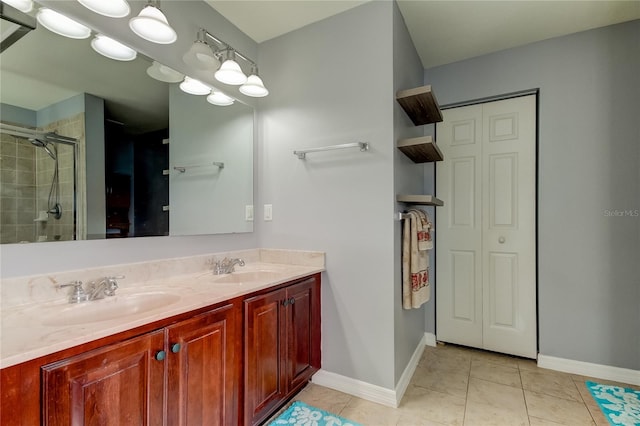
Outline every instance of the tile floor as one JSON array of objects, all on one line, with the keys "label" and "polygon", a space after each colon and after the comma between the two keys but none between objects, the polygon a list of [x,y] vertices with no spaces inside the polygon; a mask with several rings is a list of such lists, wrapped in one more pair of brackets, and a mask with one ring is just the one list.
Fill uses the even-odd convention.
[{"label": "tile floor", "polygon": [[[440,345],[426,348],[410,384],[398,408],[390,408],[311,383],[294,398],[367,426],[406,425],[414,426],[427,425],[463,425],[467,426],[502,425],[568,425],[572,426],[591,425],[609,425],[584,384],[585,380],[593,380],[607,384],[611,382],[558,372],[537,367],[535,361],[452,345]],[[636,389],[640,387],[625,385]]]}]

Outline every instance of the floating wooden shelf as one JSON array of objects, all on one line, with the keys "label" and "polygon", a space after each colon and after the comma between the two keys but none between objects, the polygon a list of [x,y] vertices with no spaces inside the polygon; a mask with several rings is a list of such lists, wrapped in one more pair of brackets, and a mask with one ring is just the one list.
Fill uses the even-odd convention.
[{"label": "floating wooden shelf", "polygon": [[431,195],[400,195],[400,194],[395,197],[398,202],[402,202],[410,204],[428,205],[435,206],[443,206],[445,202]]},{"label": "floating wooden shelf", "polygon": [[416,126],[419,125],[429,124],[443,121],[443,117],[436,99],[429,85],[419,87],[396,92],[396,99]]},{"label": "floating wooden shelf", "polygon": [[397,146],[406,156],[416,163],[434,162],[443,160],[443,154],[433,140],[432,136],[426,136],[422,137],[398,140]]}]

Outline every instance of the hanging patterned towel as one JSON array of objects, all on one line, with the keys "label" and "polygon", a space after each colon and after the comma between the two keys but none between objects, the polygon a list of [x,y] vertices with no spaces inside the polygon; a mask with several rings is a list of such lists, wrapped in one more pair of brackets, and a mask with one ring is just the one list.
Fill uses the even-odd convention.
[{"label": "hanging patterned towel", "polygon": [[433,248],[433,242],[431,238],[431,234],[432,224],[429,220],[428,215],[424,211],[417,209],[410,209],[409,212],[415,214],[418,218],[417,228],[417,232],[418,248],[420,251],[429,250]]},{"label": "hanging patterned towel", "polygon": [[403,266],[402,270],[403,276],[403,308],[406,309],[418,308],[430,299],[429,266],[428,250],[432,248],[433,244],[431,238],[431,225],[426,214],[422,211],[413,209],[407,213],[409,217],[405,219],[403,231],[403,255],[402,253]]}]

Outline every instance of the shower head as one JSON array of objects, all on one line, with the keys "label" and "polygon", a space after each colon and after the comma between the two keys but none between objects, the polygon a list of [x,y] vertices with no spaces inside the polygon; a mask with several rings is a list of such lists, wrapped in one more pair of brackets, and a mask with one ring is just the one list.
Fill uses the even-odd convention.
[{"label": "shower head", "polygon": [[[38,147],[42,147],[52,159],[57,160],[57,157],[55,152],[50,149],[48,145],[50,144],[49,142],[34,138],[33,139],[29,139],[29,140],[33,145]],[[54,149],[55,151],[55,146]]]}]

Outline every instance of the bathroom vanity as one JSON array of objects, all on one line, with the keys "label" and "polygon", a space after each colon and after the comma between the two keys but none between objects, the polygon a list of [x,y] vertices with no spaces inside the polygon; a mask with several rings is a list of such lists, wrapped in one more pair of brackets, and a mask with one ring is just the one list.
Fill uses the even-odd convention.
[{"label": "bathroom vanity", "polygon": [[[92,321],[65,303],[23,305],[23,309],[3,309],[3,343],[12,342],[16,334],[7,335],[8,323],[25,330],[37,323],[44,323],[12,349],[26,348],[24,354],[12,354],[3,348],[1,379],[2,391],[0,424],[5,425],[111,425],[134,424],[163,425],[221,425],[258,424],[266,420],[303,387],[320,366],[320,272],[325,268],[322,257],[322,266],[290,265],[260,262],[247,265],[236,272],[216,277],[210,273],[189,273],[167,279],[147,281],[142,285],[121,288],[121,301],[99,301],[92,310],[98,318],[111,308],[102,308],[107,303],[123,303],[142,294],[163,294],[179,291],[179,301],[167,298],[168,306],[153,308],[145,313],[130,313],[117,318]],[[75,345],[82,334],[86,341]],[[43,347],[36,357],[38,341]]]}]

